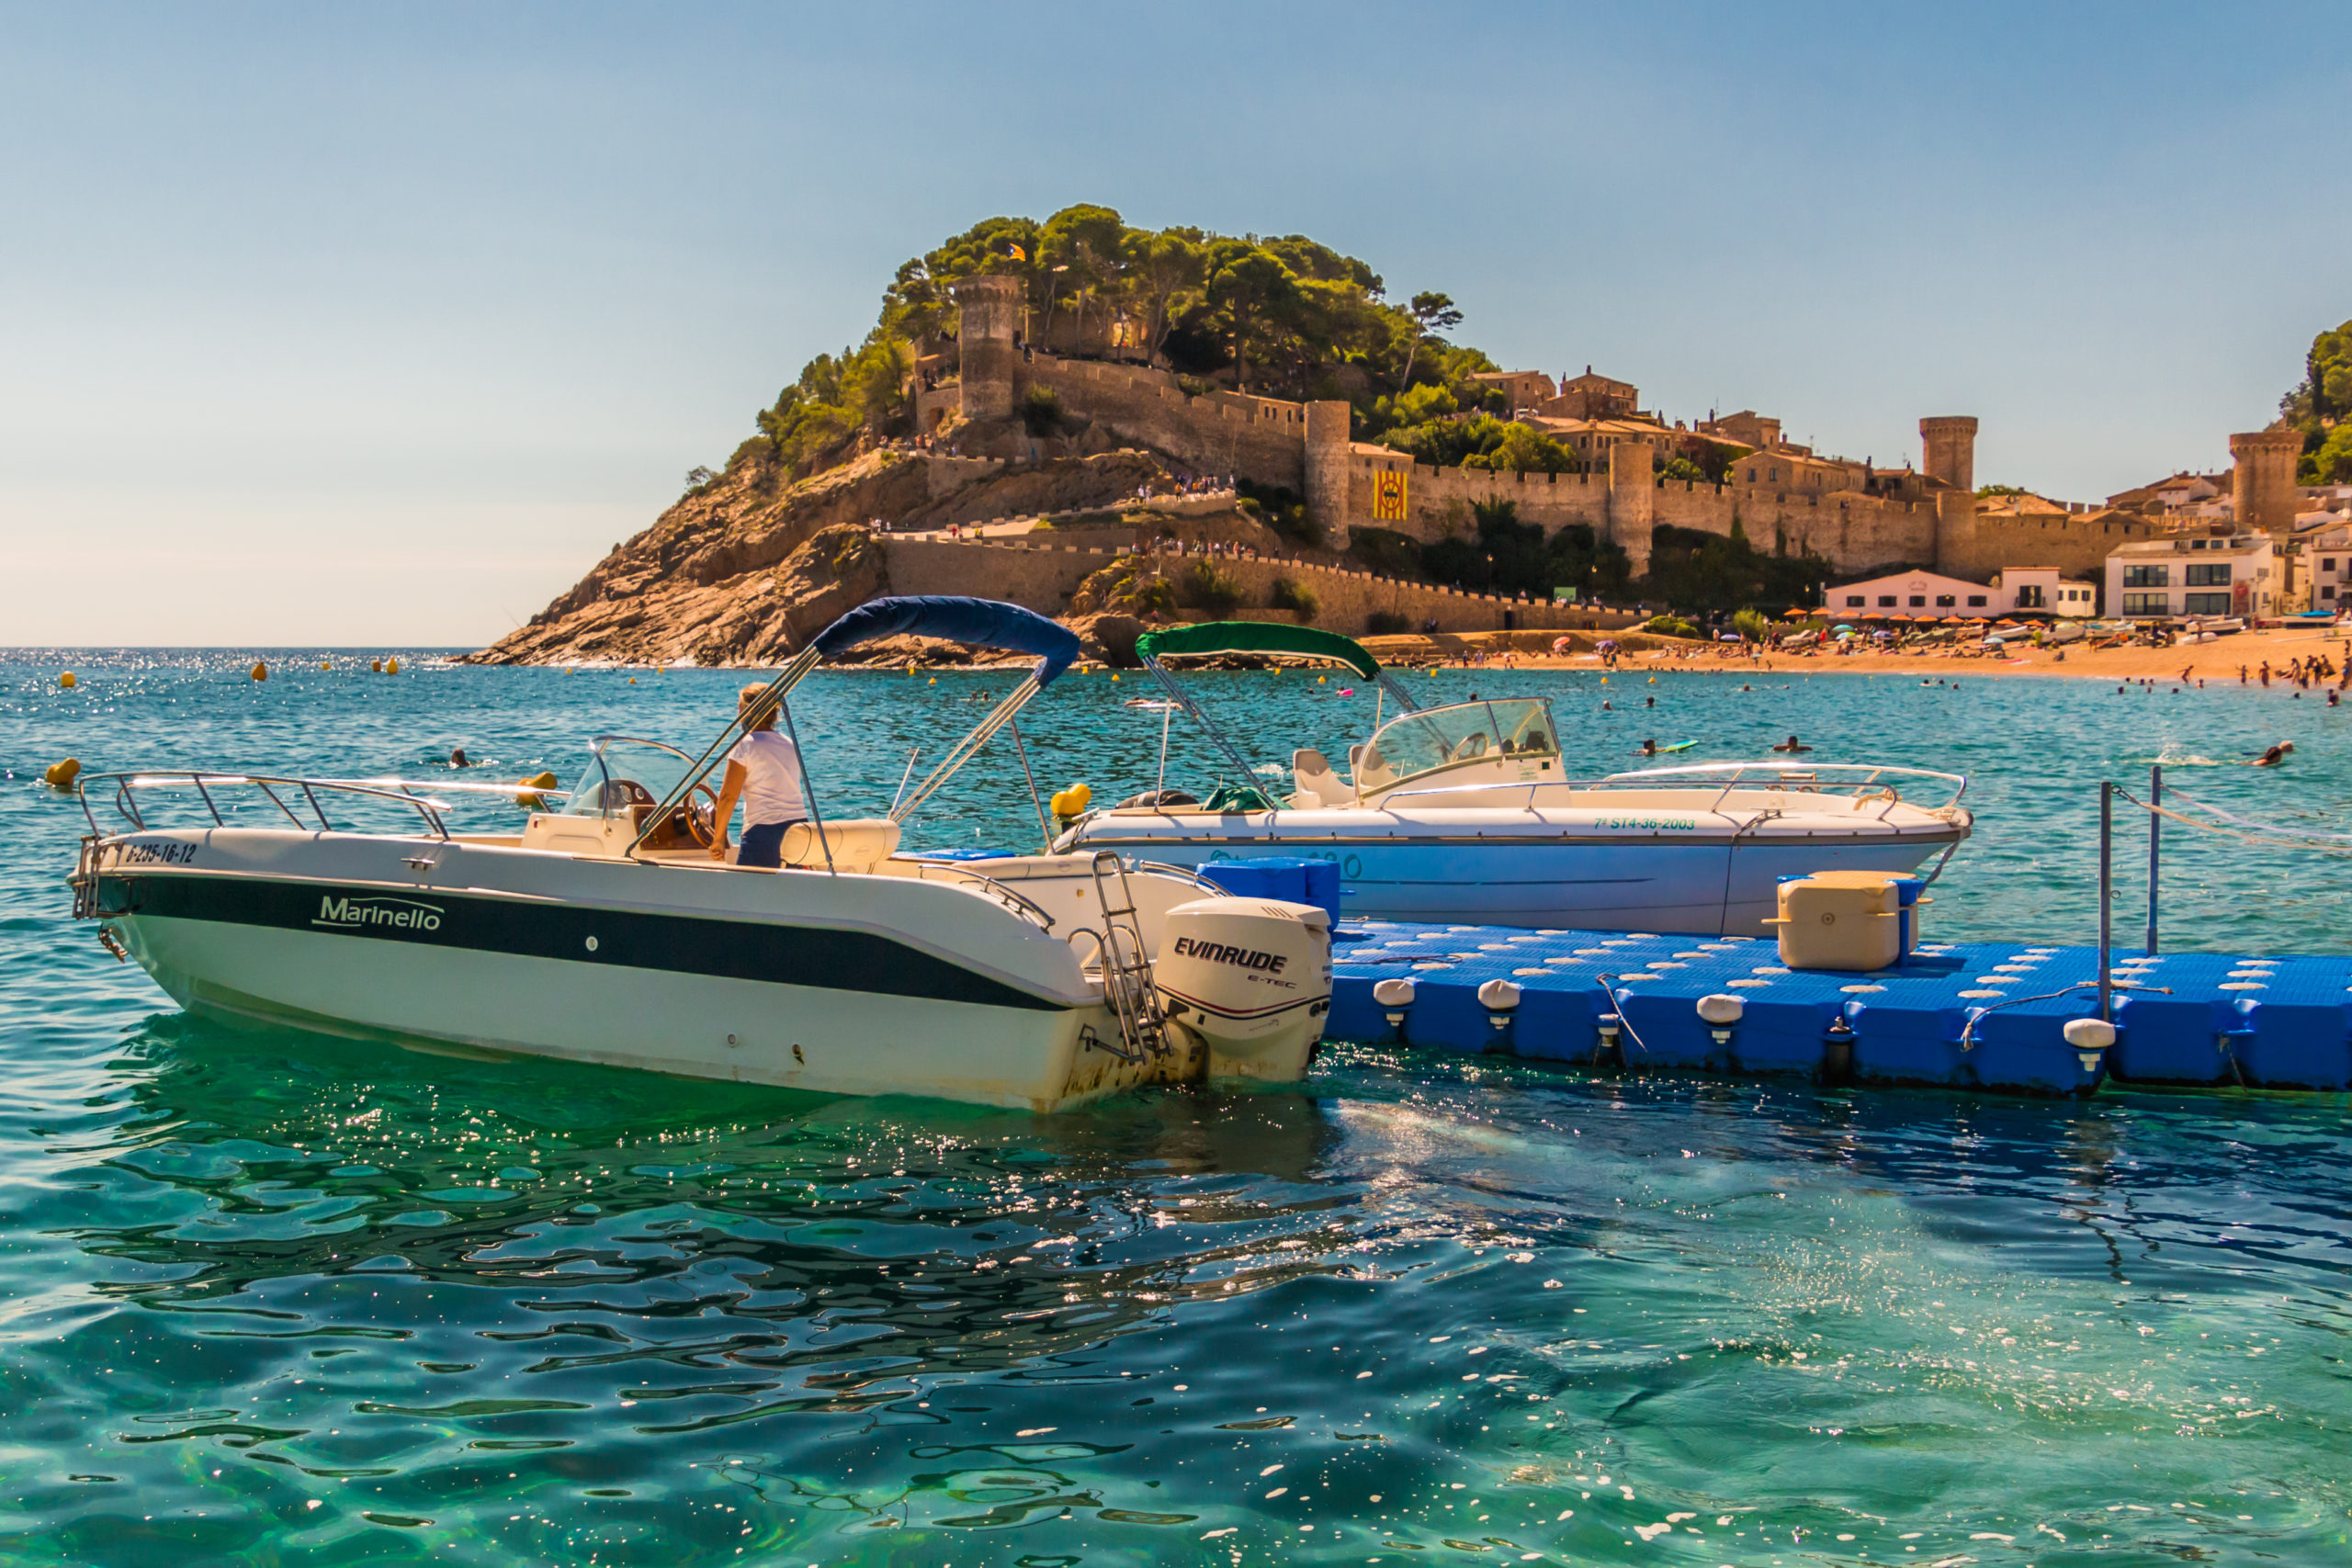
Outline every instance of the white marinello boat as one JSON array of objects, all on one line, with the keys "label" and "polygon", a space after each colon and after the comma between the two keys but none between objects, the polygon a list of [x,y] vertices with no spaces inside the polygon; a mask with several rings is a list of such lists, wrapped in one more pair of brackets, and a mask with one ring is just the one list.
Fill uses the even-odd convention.
[{"label": "white marinello boat", "polygon": [[[1078,654],[1069,631],[1019,608],[976,600],[899,598],[854,610],[812,641],[770,687],[779,702],[824,654],[903,631],[1040,654],[1039,667],[883,819],[813,818],[787,834],[782,872],[741,868],[711,859],[707,774],[733,728],[696,759],[662,743],[602,737],[562,810],[533,810],[520,833],[452,833],[446,785],[185,772],[101,775],[130,830],[101,832],[94,810],[74,877],[76,909],[186,1008],[218,1015],[445,1048],[454,1045],[847,1094],[910,1093],[1047,1111],[1137,1085],[1216,1075],[1287,1081],[1302,1076],[1329,1006],[1329,936],[1325,914],[1308,906],[1226,896],[1180,869],[1134,868],[1092,851],[960,862],[897,853],[900,822]],[[189,790],[209,819],[187,828],[149,824],[161,791]],[[413,825],[392,832],[335,827],[328,807],[347,820],[395,810]],[[526,786],[474,786],[527,799]]]},{"label": "white marinello boat", "polygon": [[[1788,761],[1664,767],[1577,783],[1566,779],[1550,703],[1541,698],[1499,698],[1419,710],[1358,643],[1315,628],[1253,623],[1216,623],[1148,633],[1136,650],[1177,703],[1202,723],[1244,778],[1258,772],[1164,668],[1169,655],[1259,651],[1334,660],[1375,681],[1402,711],[1351,750],[1345,779],[1315,750],[1293,752],[1294,794],[1282,800],[1228,790],[1206,802],[1128,804],[1083,815],[1055,842],[1057,851],[1108,850],[1153,861],[1192,866],[1255,856],[1318,857],[1340,864],[1346,915],[1390,919],[1713,934],[1766,934],[1781,878],[1836,869],[1911,873],[1935,859],[1937,870],[1972,829],[1962,775],[1901,767]],[[1932,789],[1928,803],[1905,798],[1902,790]]]}]

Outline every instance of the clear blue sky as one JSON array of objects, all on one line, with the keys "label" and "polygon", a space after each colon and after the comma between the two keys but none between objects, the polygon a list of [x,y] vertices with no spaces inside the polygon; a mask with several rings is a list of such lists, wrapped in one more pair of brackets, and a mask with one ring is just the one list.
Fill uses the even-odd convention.
[{"label": "clear blue sky", "polygon": [[1980,415],[1979,476],[2083,500],[2184,467],[2226,467],[2226,434],[2267,423],[2315,330],[2352,316],[2352,206],[2342,186],[2352,80],[2343,5],[1890,6],[854,6],[466,5],[5,6],[0,20],[0,643],[483,643],[531,614],[675,497],[689,466],[720,462],[808,356],[862,337],[894,265],[984,216],[1102,201],[1138,223],[1310,234],[1369,260],[1396,293],[1441,288],[1468,311],[1460,333],[1511,367],[1603,368],[1674,418],[1748,405],[1784,417],[1791,437],[1885,464],[1916,454],[1920,414]]}]

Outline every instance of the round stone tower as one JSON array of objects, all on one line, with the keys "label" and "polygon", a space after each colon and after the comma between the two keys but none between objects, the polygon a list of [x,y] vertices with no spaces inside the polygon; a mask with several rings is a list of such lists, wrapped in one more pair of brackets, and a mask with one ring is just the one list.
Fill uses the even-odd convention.
[{"label": "round stone tower", "polygon": [[1317,400],[1306,404],[1303,456],[1306,507],[1310,519],[1321,528],[1330,549],[1346,549],[1349,539],[1349,518],[1351,434],[1351,406],[1346,400]]},{"label": "round stone tower", "polygon": [[1017,357],[1014,343],[1024,294],[1019,278],[991,274],[967,278],[953,288],[959,312],[960,414],[967,420],[1001,419],[1012,413]]},{"label": "round stone tower", "polygon": [[2297,507],[2296,465],[2301,446],[2301,433],[2291,430],[2269,430],[2232,434],[2228,440],[2234,460],[2233,496],[2237,528],[2283,535],[2292,531]]},{"label": "round stone tower", "polygon": [[1959,491],[1973,492],[1973,446],[1980,423],[1974,416],[1941,416],[1924,418],[1918,423],[1923,442],[1923,473]]}]

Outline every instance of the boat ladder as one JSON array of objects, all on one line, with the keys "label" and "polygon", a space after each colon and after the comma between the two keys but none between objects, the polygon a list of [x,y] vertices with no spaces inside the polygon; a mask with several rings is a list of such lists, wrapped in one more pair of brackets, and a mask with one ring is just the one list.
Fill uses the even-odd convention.
[{"label": "boat ladder", "polygon": [[1116,1053],[1133,1064],[1160,1057],[1169,1052],[1164,1015],[1154,982],[1149,955],[1143,940],[1126,868],[1114,850],[1096,852],[1091,866],[1103,928],[1101,962],[1105,998],[1116,1020],[1125,1050]]}]

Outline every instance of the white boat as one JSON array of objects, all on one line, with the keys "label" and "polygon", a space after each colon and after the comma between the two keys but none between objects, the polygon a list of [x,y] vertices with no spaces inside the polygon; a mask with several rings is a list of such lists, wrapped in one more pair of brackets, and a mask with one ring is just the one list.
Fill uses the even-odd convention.
[{"label": "white boat", "polygon": [[[786,835],[785,870],[763,871],[712,859],[707,774],[733,728],[696,759],[659,742],[602,737],[561,810],[532,810],[519,833],[451,832],[451,785],[198,773],[111,774],[94,779],[129,829],[101,832],[86,785],[91,826],[74,874],[76,915],[97,919],[102,938],[192,1011],[437,1048],[472,1048],[844,1094],[906,1093],[1048,1111],[1138,1085],[1214,1076],[1290,1081],[1303,1075],[1329,1004],[1328,918],[1313,907],[1227,897],[1181,870],[1134,868],[1093,852],[958,862],[897,853],[900,822],[1078,654],[1069,631],[1019,608],[974,600],[899,600],[873,602],[830,626],[772,684],[779,702],[822,655],[907,631],[1040,654],[1039,667],[884,818],[813,818]],[[202,803],[194,826],[150,823],[166,797]],[[368,829],[388,811],[407,818],[391,831]],[[530,802],[533,788],[475,785]]]},{"label": "white boat", "polygon": [[1551,705],[1544,698],[1500,698],[1419,710],[1351,639],[1305,627],[1228,622],[1146,634],[1137,651],[1189,714],[1200,720],[1244,779],[1253,765],[1204,715],[1160,662],[1166,656],[1247,650],[1338,660],[1380,686],[1404,711],[1351,750],[1344,778],[1318,750],[1295,750],[1287,799],[1227,789],[1205,801],[1145,800],[1092,812],[1076,820],[1055,843],[1057,851],[1106,850],[1188,867],[1267,855],[1318,858],[1339,864],[1345,915],[1402,920],[1713,934],[1765,935],[1781,878],[1838,869],[1913,873],[1935,860],[1931,881],[1972,828],[1963,775],[1902,767],[1789,761],[1678,765],[1576,782],[1566,779]]}]

